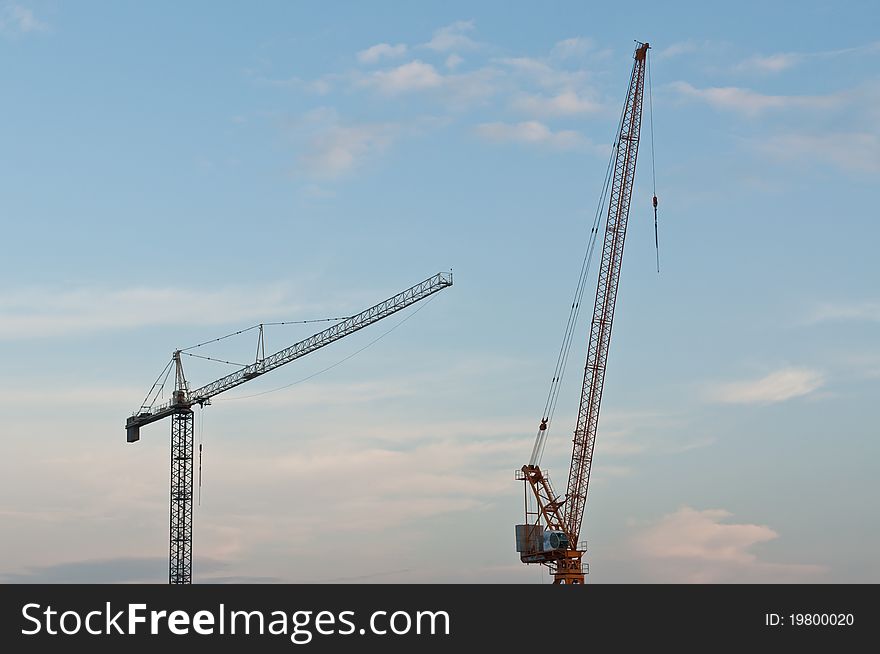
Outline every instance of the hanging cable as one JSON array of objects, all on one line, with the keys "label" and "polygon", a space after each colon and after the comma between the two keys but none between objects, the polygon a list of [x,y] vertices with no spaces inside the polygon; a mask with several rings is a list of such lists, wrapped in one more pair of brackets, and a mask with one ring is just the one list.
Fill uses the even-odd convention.
[{"label": "hanging cable", "polygon": [[264,325],[269,326],[287,325],[294,324],[306,324],[319,322],[323,322],[338,321],[347,320],[350,316],[344,317],[337,317],[320,319],[316,319],[297,321],[291,321],[273,322],[263,323]]},{"label": "hanging cable", "polygon": [[[171,367],[173,363],[173,359],[171,359],[159,375],[153,385],[152,385],[140,407],[139,411],[149,411],[152,407],[166,383],[171,371]],[[163,379],[160,386],[159,379]],[[152,401],[150,400],[151,396],[153,397]],[[154,390],[156,391],[154,396]]]},{"label": "hanging cable", "polygon": [[227,364],[241,367],[245,367],[249,364],[245,364],[223,360],[207,356],[194,354],[189,352],[181,351],[181,354],[196,358]]},{"label": "hanging cable", "polygon": [[194,349],[238,335],[257,329],[260,325],[254,325],[217,338],[206,341],[180,350],[182,353]]},{"label": "hanging cable", "polygon": [[[194,345],[180,350],[182,352],[194,349],[245,333],[259,328],[261,325],[257,324],[250,327],[235,331],[229,334]],[[296,321],[289,321],[266,323],[262,324],[275,326],[279,325],[302,324],[306,324],[320,322],[327,322],[344,320],[348,317],[331,317],[333,318],[316,319]]]},{"label": "hanging cable", "polygon": [[204,427],[204,407],[202,407],[200,411],[199,425],[199,455],[198,478],[198,504],[200,507],[201,500],[202,478],[202,457],[203,449]]},{"label": "hanging cable", "polygon": [[649,122],[650,128],[651,150],[652,183],[653,187],[653,197],[652,201],[654,216],[656,263],[657,273],[659,274],[660,270],[659,251],[658,220],[657,212],[658,202],[656,191],[655,156],[654,140],[652,87],[651,80],[651,68],[650,57],[646,56],[647,71],[649,94]]},{"label": "hanging cable", "polygon": [[[603,215],[603,210],[613,175],[613,169],[618,143],[615,139],[608,163],[602,190],[597,206],[589,238],[565,331],[553,375],[551,379],[550,387],[529,464],[537,465],[541,460],[546,442],[547,434],[554,415],[578,320],[582,298],[585,291],[593,256],[598,239],[598,235]],[[625,113],[625,105],[619,119],[617,133],[620,133]]]}]

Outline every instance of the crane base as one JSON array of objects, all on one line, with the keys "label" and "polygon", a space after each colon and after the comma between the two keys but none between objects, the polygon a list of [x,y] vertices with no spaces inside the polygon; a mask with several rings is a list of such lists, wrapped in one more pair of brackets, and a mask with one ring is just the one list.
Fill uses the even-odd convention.
[{"label": "crane base", "polygon": [[585,582],[585,573],[586,569],[582,561],[583,552],[575,550],[569,550],[565,553],[565,557],[556,561],[555,566],[552,572],[554,579],[554,584],[578,584],[583,585]]}]

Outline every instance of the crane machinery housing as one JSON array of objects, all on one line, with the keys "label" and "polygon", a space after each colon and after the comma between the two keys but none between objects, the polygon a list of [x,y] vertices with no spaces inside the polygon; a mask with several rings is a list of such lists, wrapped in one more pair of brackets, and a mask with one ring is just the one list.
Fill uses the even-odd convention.
[{"label": "crane machinery housing", "polygon": [[175,385],[170,401],[157,406],[147,405],[150,393],[141,409],[126,420],[127,443],[139,441],[142,427],[167,417],[171,417],[171,463],[169,584],[190,584],[192,576],[192,548],[194,417],[193,407],[209,405],[213,397],[282,366],[400,311],[452,285],[452,274],[441,272],[357,314],[341,320],[328,328],[273,354],[259,358],[254,363],[192,391],[185,377],[181,359],[182,350],[176,350],[166,370],[173,364],[175,373]]},{"label": "crane machinery housing", "polygon": [[[588,489],[615,307],[639,144],[648,44],[637,42],[627,96],[623,109],[603,193],[609,197],[596,293],[589,338],[582,390],[574,436],[567,491],[562,497],[556,494],[545,471],[540,468],[539,461],[543,452],[579,308],[593,247],[598,234],[599,212],[591,235],[593,240],[588,247],[557,366],[530,460],[517,473],[516,477],[524,482],[525,506],[525,523],[516,525],[516,548],[523,563],[547,565],[557,584],[583,584],[586,568],[582,560],[587,545],[579,541]],[[656,192],[653,201],[656,216]]]}]

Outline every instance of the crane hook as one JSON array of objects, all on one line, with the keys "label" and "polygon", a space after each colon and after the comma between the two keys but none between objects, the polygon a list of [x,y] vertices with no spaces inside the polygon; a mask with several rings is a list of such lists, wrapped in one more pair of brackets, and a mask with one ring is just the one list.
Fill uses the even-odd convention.
[{"label": "crane hook", "polygon": [[658,224],[657,216],[658,198],[654,193],[652,203],[653,203],[654,217],[655,245],[657,274],[659,274],[660,270],[659,253],[659,247]]}]

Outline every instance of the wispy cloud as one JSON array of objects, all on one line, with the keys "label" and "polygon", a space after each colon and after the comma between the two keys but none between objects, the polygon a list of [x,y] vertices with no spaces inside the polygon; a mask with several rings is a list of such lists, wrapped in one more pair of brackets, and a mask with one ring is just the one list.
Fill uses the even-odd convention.
[{"label": "wispy cloud", "polygon": [[386,94],[393,94],[437,88],[443,84],[443,78],[431,64],[425,63],[420,60],[414,60],[390,70],[373,72],[361,81],[362,85],[371,86]]},{"label": "wispy cloud", "polygon": [[704,46],[693,40],[677,42],[658,50],[653,56],[658,59],[667,59],[696,52]]},{"label": "wispy cloud", "polygon": [[769,110],[796,109],[828,109],[841,105],[842,98],[836,95],[816,96],[801,96],[767,95],[746,88],[736,87],[717,87],[697,88],[684,81],[670,83],[669,87],[683,98],[703,102],[717,109],[727,110],[753,117]]},{"label": "wispy cloud", "polygon": [[12,340],[51,337],[92,332],[160,325],[193,325],[226,324],[240,320],[263,319],[267,316],[294,315],[302,307],[291,299],[291,289],[278,285],[257,288],[231,287],[210,290],[155,287],[101,288],[94,287],[65,290],[46,288],[32,288],[0,293],[0,340]]},{"label": "wispy cloud", "polygon": [[271,87],[286,89],[300,89],[318,95],[326,95],[333,91],[341,82],[345,82],[349,76],[336,73],[327,74],[319,78],[312,80],[307,80],[294,75],[289,77],[277,78],[263,76],[255,74],[252,70],[247,73],[252,77],[255,84]]},{"label": "wispy cloud", "polygon": [[423,46],[438,52],[446,52],[456,50],[468,50],[476,48],[479,44],[466,35],[475,30],[475,24],[473,20],[466,21],[457,21],[451,24],[438,29],[434,33],[432,39]]},{"label": "wispy cloud", "polygon": [[453,53],[446,58],[445,63],[446,68],[450,70],[454,70],[464,62],[464,59],[460,55]]},{"label": "wispy cloud", "polygon": [[332,180],[340,178],[379,156],[389,147],[399,133],[399,126],[388,123],[344,123],[333,108],[324,107],[308,112],[290,124],[291,136],[300,150],[298,161],[300,174],[317,179]]},{"label": "wispy cloud", "polygon": [[308,150],[299,160],[308,174],[327,179],[334,179],[360,166],[372,156],[385,150],[393,139],[393,128],[388,125],[376,124],[347,125],[339,125],[329,128],[311,141]]},{"label": "wispy cloud", "polygon": [[[74,561],[37,566],[30,566],[23,570],[13,573],[0,574],[0,579],[5,583],[122,583],[155,582],[161,579],[168,565],[165,557],[132,558],[110,558]],[[210,570],[215,567],[209,563],[206,569]]]},{"label": "wispy cloud", "polygon": [[809,317],[808,322],[815,323],[829,321],[853,321],[880,322],[880,301],[861,301],[846,303],[824,303],[819,305],[814,309]]},{"label": "wispy cloud", "polygon": [[[313,110],[288,123],[288,132],[299,149],[297,174],[323,180],[337,179],[364,167],[383,153],[401,137],[420,132],[425,120],[442,121],[447,125],[459,121],[466,111],[478,107],[499,112],[513,110],[529,120],[514,122],[487,121],[477,127],[473,133],[490,142],[514,142],[546,147],[558,151],[580,148],[607,154],[607,147],[595,145],[575,130],[555,128],[551,120],[590,115],[604,110],[598,91],[590,82],[590,72],[559,63],[595,51],[594,42],[584,37],[575,37],[557,42],[550,52],[542,58],[514,57],[496,59],[484,57],[469,69],[464,69],[464,60],[458,51],[470,50],[475,58],[478,44],[472,37],[475,27],[474,21],[458,21],[435,30],[431,40],[416,47],[434,51],[423,57],[370,69],[359,69],[330,73],[312,81],[293,78],[277,80],[258,79],[261,83],[302,89],[324,95],[346,88],[355,93],[365,91],[392,98],[403,97],[417,106],[428,104],[440,109],[441,115],[425,114],[414,120],[391,123],[348,122],[329,106]],[[358,60],[365,64],[377,64],[409,54],[413,49],[405,44],[382,42],[357,53]],[[442,55],[439,63],[427,58]]]},{"label": "wispy cloud", "polygon": [[699,510],[684,505],[675,512],[666,515],[634,536],[631,542],[633,553],[647,563],[649,574],[663,580],[690,583],[718,583],[741,582],[761,583],[813,581],[826,570],[817,565],[764,562],[752,551],[755,545],[779,538],[779,534],[769,526],[749,523],[732,524],[725,522],[733,515],[726,510],[716,509]]},{"label": "wispy cloud", "polygon": [[601,448],[603,455],[627,457],[645,454],[676,454],[710,446],[716,441],[713,437],[688,435],[691,431],[688,417],[682,414],[654,411],[616,411],[612,409],[604,416],[601,436]]},{"label": "wispy cloud", "polygon": [[144,388],[115,386],[111,387],[89,387],[80,385],[72,387],[50,387],[42,386],[38,388],[6,387],[0,387],[0,405],[8,411],[18,408],[27,411],[33,411],[36,407],[49,405],[60,407],[85,407],[106,406],[114,404],[125,404],[141,398],[144,392]]},{"label": "wispy cloud", "polygon": [[[329,530],[367,542],[381,533],[406,527],[406,536],[396,547],[425,538],[424,521],[441,515],[480,512],[511,493],[510,469],[529,445],[522,439],[490,439],[470,429],[466,437],[448,434],[429,441],[402,441],[400,446],[381,446],[367,442],[355,421],[344,421],[333,429],[347,434],[343,440],[326,433],[305,439],[298,438],[296,448],[229,448],[212,450],[211,475],[223,480],[222,489],[213,490],[212,500],[224,508],[210,523],[199,528],[211,532],[203,538],[202,552],[219,559],[250,559],[268,542],[302,548]],[[321,502],[301,504],[290,512],[288,499],[318,492]],[[330,557],[336,546],[343,555],[345,536],[335,546],[328,544]],[[254,505],[253,498],[264,496],[274,498]]]},{"label": "wispy cloud", "polygon": [[583,90],[589,79],[589,73],[583,69],[573,70],[562,69],[551,64],[548,60],[529,57],[507,57],[494,60],[496,64],[504,67],[517,81],[532,84],[544,89],[551,89],[555,91],[566,90]]},{"label": "wispy cloud", "polygon": [[574,37],[557,42],[551,51],[551,56],[558,59],[567,59],[571,58],[582,57],[594,48],[595,44],[591,39],[584,37]]},{"label": "wispy cloud", "polygon": [[367,64],[374,64],[385,58],[398,58],[406,54],[408,49],[406,44],[399,44],[393,45],[386,43],[381,43],[370,47],[357,53],[357,58],[359,62]]},{"label": "wispy cloud", "polygon": [[783,72],[807,61],[812,61],[824,59],[831,59],[848,55],[865,55],[880,52],[880,40],[862,46],[813,52],[789,52],[764,55],[759,54],[751,56],[739,62],[733,66],[733,70],[738,72],[768,74]]},{"label": "wispy cloud", "polygon": [[38,19],[30,8],[15,3],[6,3],[0,7],[0,33],[13,34],[24,34],[48,31],[49,27],[48,24]]},{"label": "wispy cloud", "polygon": [[442,72],[433,65],[417,59],[389,69],[372,71],[368,73],[356,73],[348,77],[353,89],[367,89],[384,96],[397,96],[408,95],[422,97],[458,114],[462,110],[484,103],[498,92],[499,72],[487,66],[466,72],[452,72],[464,60],[452,54],[446,61],[447,72]]},{"label": "wispy cloud", "polygon": [[596,113],[602,109],[602,105],[594,100],[580,95],[572,90],[565,90],[555,95],[549,96],[537,94],[522,94],[514,98],[512,104],[515,109],[527,114],[540,117],[570,116]]},{"label": "wispy cloud", "polygon": [[756,55],[748,58],[738,63],[734,68],[738,71],[744,72],[777,73],[792,68],[804,59],[803,55],[796,53],[778,53],[772,55],[764,56]]},{"label": "wispy cloud", "polygon": [[498,143],[517,143],[549,147],[562,150],[568,150],[583,147],[589,143],[580,133],[569,130],[552,131],[549,127],[539,121],[526,121],[513,124],[500,122],[484,123],[477,126],[476,131],[479,136],[488,141]]},{"label": "wispy cloud", "polygon": [[880,134],[872,132],[847,132],[784,134],[779,134],[754,141],[754,147],[762,153],[779,160],[794,162],[824,163],[844,170],[868,173],[880,173]]},{"label": "wispy cloud", "polygon": [[[433,537],[433,519],[458,514],[470,519],[497,503],[506,505],[513,488],[510,473],[530,446],[530,438],[522,436],[524,416],[449,420],[409,419],[390,409],[396,403],[374,399],[322,420],[296,409],[293,420],[278,420],[277,414],[247,408],[249,433],[261,434],[257,439],[241,439],[236,406],[214,407],[204,418],[210,440],[206,442],[202,504],[196,519],[200,536],[196,562],[197,576],[275,576],[293,580],[328,578],[312,570],[300,554],[329,532],[338,534],[321,554],[322,560],[343,560],[333,576],[349,576],[391,569],[387,561],[421,551],[415,560],[428,580],[443,581],[418,545]],[[4,543],[2,572],[50,581],[68,580],[66,562],[87,558],[112,558],[126,552],[133,557],[160,553],[168,540],[160,525],[167,518],[167,434],[158,425],[154,435],[135,446],[124,446],[120,421],[116,446],[106,446],[106,405],[94,427],[77,420],[58,447],[46,449],[39,439],[23,439],[15,450],[6,438],[0,464],[0,492],[9,506],[0,505],[0,538]],[[47,547],[35,550],[27,545],[44,535],[69,531],[77,534],[68,543],[49,538]],[[345,555],[352,537],[363,545],[354,557]],[[15,463],[25,456],[34,462],[34,470],[25,470]],[[320,502],[290,502],[295,497],[320,497]],[[159,571],[145,573],[146,580],[162,580]],[[19,502],[11,493],[16,487],[27,496]],[[206,557],[220,563],[218,568],[205,564]],[[107,581],[142,579],[137,575]],[[362,391],[351,387],[351,398]],[[19,512],[7,517],[6,508]],[[51,490],[64,487],[63,495]]]},{"label": "wispy cloud", "polygon": [[708,392],[708,398],[713,401],[722,403],[767,405],[786,401],[798,397],[809,395],[823,386],[824,378],[820,372],[804,368],[787,368],[769,374],[759,379],[721,384],[717,385]]}]

